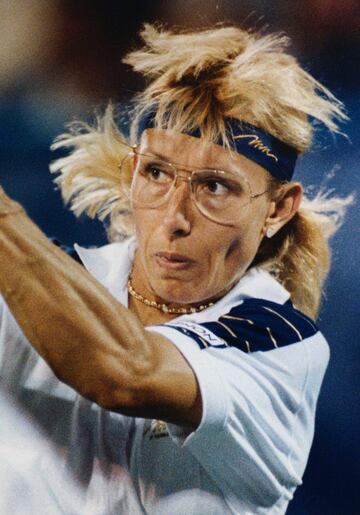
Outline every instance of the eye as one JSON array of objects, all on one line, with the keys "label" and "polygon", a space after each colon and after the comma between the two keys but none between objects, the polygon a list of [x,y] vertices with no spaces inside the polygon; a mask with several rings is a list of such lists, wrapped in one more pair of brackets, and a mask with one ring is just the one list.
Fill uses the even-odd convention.
[{"label": "eye", "polygon": [[173,174],[172,170],[167,170],[164,166],[154,163],[149,163],[141,169],[141,173],[149,180],[153,182],[160,183],[165,183],[173,181]]},{"label": "eye", "polygon": [[223,174],[217,173],[210,171],[203,171],[196,175],[195,181],[198,192],[204,194],[211,196],[225,196],[229,194],[238,194],[239,188],[241,185],[227,177],[224,177]]},{"label": "eye", "polygon": [[213,194],[218,195],[222,195],[226,194],[231,190],[230,185],[226,184],[226,182],[220,181],[217,179],[213,178],[209,178],[204,181],[204,186],[207,191]]},{"label": "eye", "polygon": [[157,167],[155,165],[153,166],[149,166],[147,172],[147,174],[151,176],[152,178],[156,180],[160,178],[161,178],[162,174],[162,170],[161,170]]}]

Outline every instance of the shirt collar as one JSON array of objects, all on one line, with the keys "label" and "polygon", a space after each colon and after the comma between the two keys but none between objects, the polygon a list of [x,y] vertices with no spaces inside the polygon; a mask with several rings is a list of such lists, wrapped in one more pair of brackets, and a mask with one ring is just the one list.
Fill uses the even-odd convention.
[{"label": "shirt collar", "polygon": [[[75,243],[74,247],[86,269],[120,302],[128,308],[128,298],[127,283],[137,246],[135,237],[131,237],[123,242],[113,243],[97,248],[86,249]],[[222,298],[211,307],[201,312],[190,316],[186,315],[177,318],[190,318],[199,321],[204,317],[208,318],[212,311],[231,307],[248,298],[258,298],[282,304],[290,298],[289,292],[268,272],[260,267],[251,267],[233,288]]]},{"label": "shirt collar", "polygon": [[113,243],[97,248],[84,248],[75,243],[74,247],[80,259],[88,271],[119,301],[128,308],[128,299],[127,284],[135,253],[136,247],[136,241],[133,236],[122,242]]}]

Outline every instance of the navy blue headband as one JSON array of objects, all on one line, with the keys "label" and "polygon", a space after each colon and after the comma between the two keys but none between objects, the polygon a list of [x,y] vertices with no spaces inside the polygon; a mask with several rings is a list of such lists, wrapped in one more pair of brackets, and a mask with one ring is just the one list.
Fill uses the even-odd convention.
[{"label": "navy blue headband", "polygon": [[[267,170],[272,175],[278,179],[287,181],[291,180],[294,172],[297,156],[297,151],[293,148],[265,131],[250,124],[233,118],[225,118],[226,128],[231,147],[234,150],[243,155]],[[139,135],[147,128],[154,128],[154,112],[152,111],[141,118],[139,125]],[[200,131],[196,130],[187,134],[196,137],[200,137]],[[222,144],[222,141],[217,141],[218,144]]]}]

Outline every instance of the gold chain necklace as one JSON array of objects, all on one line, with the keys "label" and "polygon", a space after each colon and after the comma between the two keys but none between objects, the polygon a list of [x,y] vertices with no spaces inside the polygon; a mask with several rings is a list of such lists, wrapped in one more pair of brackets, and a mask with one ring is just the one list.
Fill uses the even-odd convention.
[{"label": "gold chain necklace", "polygon": [[166,304],[161,304],[151,300],[147,299],[135,291],[132,285],[132,280],[129,276],[128,285],[128,290],[131,296],[148,306],[155,308],[165,313],[174,314],[190,314],[200,312],[209,307],[215,304],[211,302],[207,304],[201,305],[197,307],[187,307],[189,308],[184,307],[178,308],[174,307],[170,307]]}]

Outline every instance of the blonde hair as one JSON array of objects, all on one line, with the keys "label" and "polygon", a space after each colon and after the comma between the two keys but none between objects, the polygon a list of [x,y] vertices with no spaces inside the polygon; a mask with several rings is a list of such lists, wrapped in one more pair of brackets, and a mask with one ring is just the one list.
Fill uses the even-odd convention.
[{"label": "blonde hair", "polygon": [[[127,55],[123,61],[150,80],[149,85],[136,98],[130,129],[130,142],[137,143],[141,117],[152,108],[155,112],[155,127],[184,132],[199,130],[202,138],[215,142],[221,136],[225,146],[229,146],[225,126],[225,116],[249,122],[269,132],[302,153],[311,147],[314,128],[309,118],[321,121],[331,132],[339,132],[337,122],[347,118],[342,105],[326,88],[300,67],[295,58],[284,52],[289,41],[283,34],[259,35],[233,27],[222,27],[210,30],[184,33],[174,33],[146,24],[141,34],[145,43],[144,47]],[[58,137],[52,148],[70,148],[71,154],[52,163],[51,171],[59,174],[55,181],[61,188],[65,202],[70,202],[72,210],[78,215],[85,212],[90,216],[108,220],[109,240],[114,241],[132,234],[134,229],[129,200],[119,179],[119,163],[129,150],[122,143],[125,139],[115,123],[113,108],[109,106],[103,117],[98,117],[95,127],[79,122],[71,125],[68,132]],[[346,208],[353,200],[352,195],[342,199],[320,192],[313,200],[304,199],[299,210],[290,222],[271,240],[263,240],[253,264],[266,268],[288,289],[295,305],[306,314],[315,319],[319,309],[323,284],[330,266],[329,238],[341,224]],[[279,190],[279,182],[270,177],[274,196]]]}]

